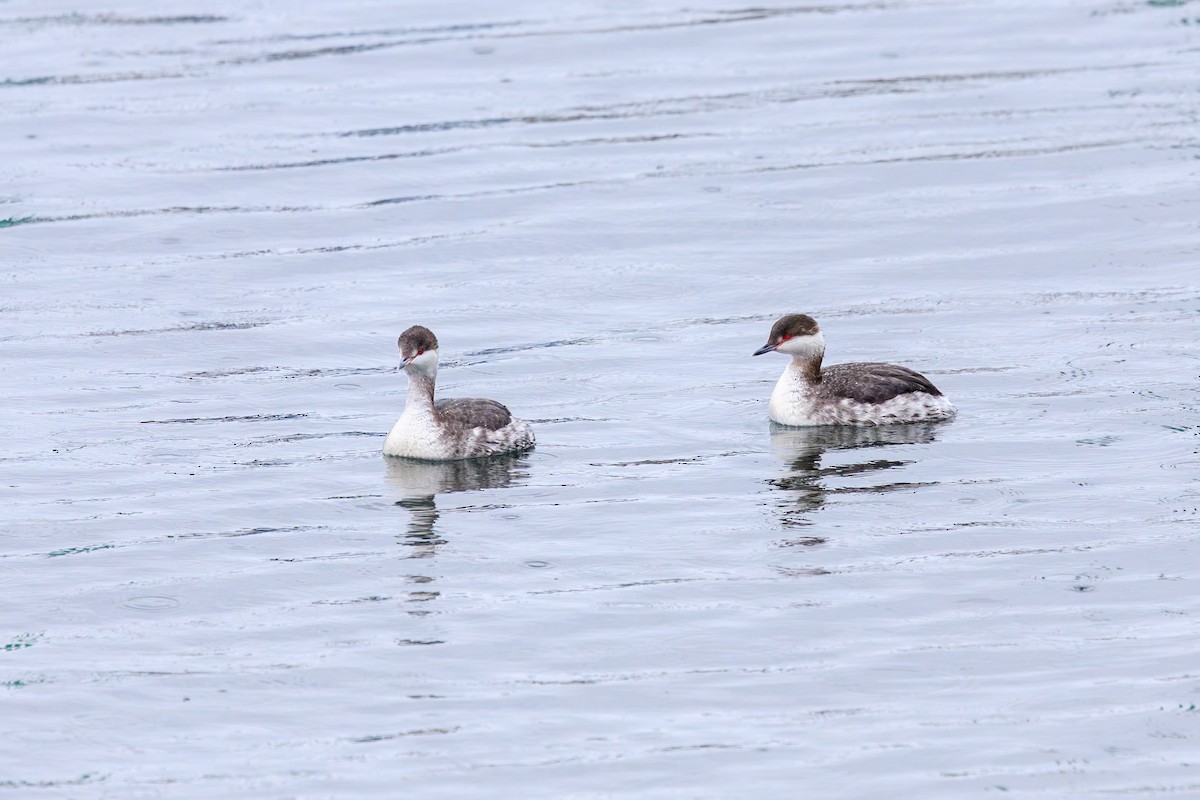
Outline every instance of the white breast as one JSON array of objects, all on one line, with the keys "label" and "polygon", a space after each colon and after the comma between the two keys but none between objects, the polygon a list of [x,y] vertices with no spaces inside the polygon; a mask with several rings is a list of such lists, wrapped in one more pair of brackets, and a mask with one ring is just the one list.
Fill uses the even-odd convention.
[{"label": "white breast", "polygon": [[811,388],[804,379],[801,371],[790,362],[785,368],[772,393],[769,403],[769,416],[771,420],[784,425],[803,426],[827,424],[813,419],[813,394]]},{"label": "white breast", "polygon": [[447,450],[444,440],[431,414],[406,408],[386,437],[383,449],[385,455],[432,460],[442,460],[453,457]]}]

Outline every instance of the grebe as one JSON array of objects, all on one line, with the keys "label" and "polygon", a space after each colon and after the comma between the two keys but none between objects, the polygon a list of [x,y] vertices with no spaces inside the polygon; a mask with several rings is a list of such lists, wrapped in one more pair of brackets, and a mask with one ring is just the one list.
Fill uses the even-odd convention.
[{"label": "grebe", "polygon": [[772,421],[789,426],[846,425],[868,426],[952,419],[956,412],[954,405],[924,376],[906,367],[881,363],[850,363],[821,368],[825,347],[824,338],[815,320],[808,315],[790,314],[781,318],[773,325],[766,344],[754,352],[754,356],[773,351],[792,356],[771,395],[768,412]]},{"label": "grebe", "polygon": [[409,390],[403,413],[391,429],[383,445],[384,455],[435,461],[445,461],[489,456],[526,450],[534,446],[535,436],[529,423],[512,416],[507,407],[493,400],[472,398],[434,400],[438,360],[438,340],[429,329],[419,325],[408,328],[397,340],[402,359],[401,365],[409,379]]}]

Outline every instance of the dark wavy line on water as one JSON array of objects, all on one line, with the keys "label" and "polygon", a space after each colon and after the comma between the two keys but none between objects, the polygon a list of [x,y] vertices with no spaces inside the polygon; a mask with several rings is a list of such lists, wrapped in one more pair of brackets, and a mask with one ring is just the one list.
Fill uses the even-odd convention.
[{"label": "dark wavy line on water", "polygon": [[455,194],[389,198],[364,203],[363,207],[369,207],[422,200],[459,200],[490,196],[501,196],[560,188],[629,183],[645,179],[704,176],[709,177],[776,172],[844,166],[863,166],[932,161],[971,160],[994,158],[1025,157],[1119,146],[1141,142],[1140,138],[1127,139],[1022,149],[1018,148],[922,155],[903,156],[876,159],[811,162],[733,170],[711,170],[705,171],[677,170],[651,172],[625,178],[598,179],[572,182],[560,182]]},{"label": "dark wavy line on water", "polygon": [[604,137],[593,137],[585,139],[573,139],[541,143],[530,142],[526,143],[515,143],[509,146],[518,146],[532,148],[559,148],[596,145],[613,144],[643,143],[694,138],[718,138],[718,133],[670,133],[663,134]]},{"label": "dark wavy line on water", "polygon": [[[407,36],[417,34],[456,33],[526,27],[571,22],[563,19],[549,19],[537,20],[525,19],[521,20],[392,28],[383,28],[354,31],[338,31],[307,34],[281,34],[273,36],[215,40],[212,44],[223,46],[292,41],[318,41],[324,39],[367,37]],[[749,7],[734,9],[716,9],[707,13],[732,17],[734,21],[740,21],[744,18],[758,19],[768,17],[808,14],[830,14],[851,11],[886,10],[891,7],[901,7],[896,4],[880,3],[844,4],[818,6],[796,6],[777,8]],[[542,35],[554,35],[562,31],[535,31],[535,32],[515,34],[519,36]],[[681,9],[686,13],[694,9]],[[585,34],[591,30],[582,30]]]},{"label": "dark wavy line on water", "polygon": [[58,216],[29,216],[18,218],[10,218],[0,221],[0,229],[20,225],[113,218],[128,218],[148,216],[180,214],[239,213],[261,213],[314,211],[325,210],[321,207],[286,206],[278,207],[264,206],[252,207],[230,206],[175,206],[159,209],[147,209],[117,210]]},{"label": "dark wavy line on water", "polygon": [[[367,744],[407,737],[451,734],[461,730],[461,726],[439,727],[416,729],[393,733],[367,735],[359,737],[345,737],[341,741],[357,744]],[[416,644],[437,644],[442,642],[433,640],[427,641],[403,640],[407,643]]]},{"label": "dark wavy line on water", "polygon": [[896,6],[885,2],[855,5],[801,6],[776,9],[756,8],[710,12],[718,15],[672,21],[641,23],[590,28],[576,28],[460,36],[426,36],[419,38],[303,50],[298,49],[225,60],[217,62],[223,64],[238,64],[314,58],[332,55],[349,55],[399,47],[454,41],[481,40],[501,40],[540,37],[618,34],[759,21],[785,16],[886,10]]},{"label": "dark wavy line on water", "polygon": [[918,92],[921,85],[934,85],[985,80],[1027,80],[1075,73],[1145,68],[1156,64],[1139,62],[1126,64],[1022,70],[1002,72],[921,75],[847,81],[833,81],[820,86],[768,89],[759,91],[687,95],[605,105],[579,106],[552,112],[404,124],[314,135],[340,137],[367,137],[489,128],[516,124],[531,125],[595,120],[646,119],[662,116],[676,116],[742,108],[756,108],[770,104],[782,105],[801,101]]},{"label": "dark wavy line on water", "polygon": [[165,333],[219,331],[232,330],[243,330],[270,325],[273,321],[253,321],[249,322],[200,322],[191,324],[148,329],[134,329],[45,334],[0,337],[0,342],[46,339],[73,338],[78,336],[89,337],[112,337],[149,335]]},{"label": "dark wavy line on water", "polygon": [[308,417],[308,413],[291,413],[287,414],[260,414],[236,416],[179,418],[142,420],[139,424],[189,424],[214,422],[273,421],[293,420]]},{"label": "dark wavy line on water", "polygon": [[[747,106],[746,102],[740,105],[730,102],[736,100],[752,100],[754,108],[770,101],[769,92],[738,92],[713,95],[693,95],[599,106],[579,106],[556,112],[406,124],[314,135],[343,138],[383,136],[404,134],[479,129],[516,124],[551,124],[580,121],[627,119],[647,119],[658,116],[674,116],[714,111],[713,103],[723,103],[721,110]],[[773,102],[793,102],[797,100],[847,96],[848,90],[839,90],[834,93],[815,91],[789,95]],[[890,89],[885,92],[875,89],[863,89],[862,94],[893,93],[904,90]]]},{"label": "dark wavy line on water", "polygon": [[865,166],[904,163],[1024,157],[1047,155],[1069,152],[1122,146],[1137,143],[1144,140],[1136,138],[1067,144],[1044,147],[984,150],[980,151],[906,156],[850,161],[813,162],[761,167],[748,170],[741,170],[719,173],[707,173],[712,175],[751,174],[823,168],[838,166],[857,165]]},{"label": "dark wavy line on water", "polygon": [[314,530],[322,530],[327,527],[323,525],[294,525],[294,526],[246,528],[230,531],[195,532],[176,534],[167,534],[164,538],[168,540],[227,538],[277,533],[296,533]]},{"label": "dark wavy line on water", "polygon": [[[487,228],[450,233],[413,237],[401,240],[367,244],[322,245],[309,247],[278,249],[269,248],[200,254],[190,254],[142,262],[145,267],[183,264],[195,262],[230,260],[269,256],[287,256],[381,250],[415,246],[450,239],[461,239],[489,234]],[[55,334],[0,336],[0,342],[55,338],[69,338],[79,334]]]},{"label": "dark wavy line on water", "polygon": [[[27,788],[36,789],[86,785],[104,782],[109,778],[109,774],[85,773],[76,778],[53,779],[29,781],[8,779],[0,781],[0,788]],[[24,680],[15,683],[25,684]]]},{"label": "dark wavy line on water", "polygon": [[[899,156],[873,159],[821,161],[764,166],[747,169],[697,171],[685,170],[665,170],[624,177],[547,183],[460,193],[409,195],[378,199],[343,207],[300,206],[292,207],[172,207],[164,209],[121,210],[51,217],[35,216],[6,219],[0,229],[22,225],[110,218],[125,218],[171,214],[320,212],[345,208],[366,208],[426,201],[457,200],[509,195],[563,188],[631,183],[640,180],[693,176],[719,177],[725,175],[753,174],[848,166],[882,165],[886,164],[1027,157],[1135,144],[1144,140],[1137,138],[1127,138],[1026,148],[1014,148]],[[317,252],[336,252],[344,250],[368,249],[372,246],[347,245],[312,249]]]},{"label": "dark wavy line on water", "polygon": [[378,200],[372,200],[358,206],[367,209],[381,205],[394,205],[406,203],[415,203],[420,200],[464,200],[477,197],[502,197],[506,194],[521,194],[525,192],[536,192],[553,188],[566,188],[574,186],[586,186],[596,184],[611,184],[618,180],[607,180],[605,181],[566,181],[555,184],[537,184],[533,186],[521,186],[476,192],[465,192],[458,194],[422,194],[404,197],[388,197]]},{"label": "dark wavy line on water", "polygon": [[422,201],[446,199],[446,195],[429,194],[427,195],[419,195],[392,197],[370,202],[363,204],[364,207],[372,207],[376,206],[400,204]]},{"label": "dark wavy line on water", "polygon": [[713,459],[752,454],[758,451],[750,450],[735,450],[716,453],[686,457],[655,459],[646,459],[631,461],[599,463],[591,463],[590,466],[599,467],[625,467],[644,466],[677,465],[696,463],[702,463]]},{"label": "dark wavy line on water", "polygon": [[506,22],[476,23],[461,23],[420,27],[392,28],[362,31],[339,31],[308,34],[282,34],[273,36],[217,40],[211,43],[220,46],[295,41],[314,41],[335,38],[348,38],[372,36],[399,36],[415,34],[446,33],[480,30],[489,30],[506,27],[512,27],[528,24],[527,20]]},{"label": "dark wavy line on water", "polygon": [[[229,369],[179,373],[171,377],[185,379],[220,379],[247,375],[269,373],[283,378],[340,377],[391,373],[398,369],[395,361],[391,365],[371,367],[310,368],[306,369],[278,366],[252,366]],[[450,367],[456,366],[457,362],[452,360],[443,362],[443,366]]]},{"label": "dark wavy line on water", "polygon": [[642,178],[658,177],[655,173],[627,178],[600,179],[568,182],[558,182],[480,191],[455,194],[445,194],[388,198],[363,203],[360,207],[365,208],[427,200],[458,200],[482,197],[512,195],[558,188],[572,188],[584,186],[621,184]]},{"label": "dark wavy line on water", "polygon": [[596,340],[592,337],[556,340],[504,347],[492,348],[468,352],[463,355],[469,357],[520,352],[536,349],[550,348],[588,344]]},{"label": "dark wavy line on water", "polygon": [[41,76],[29,78],[7,78],[0,81],[0,87],[15,87],[61,85],[74,85],[143,80],[151,80],[188,77],[190,73],[180,72],[144,73],[133,72],[90,75]]},{"label": "dark wavy line on water", "polygon": [[[446,41],[485,40],[499,40],[534,37],[617,34],[766,20],[777,17],[801,14],[828,14],[848,12],[882,11],[900,7],[885,3],[874,4],[798,7],[778,9],[754,8],[714,12],[726,15],[676,21],[592,28],[502,33],[491,35],[435,36],[303,50],[291,50],[237,58],[217,60],[214,64],[218,66],[306,59],[327,56],[351,55],[399,47],[438,43]],[[118,73],[95,75],[44,76],[29,78],[11,78],[0,80],[0,86],[60,85],[178,78],[201,74],[194,71],[163,73]],[[171,24],[176,21],[209,22],[209,18],[204,15],[172,17],[127,18],[101,15],[84,18],[92,20],[110,19],[105,24]],[[226,18],[214,17],[210,21],[217,22]]]},{"label": "dark wavy line on water", "polygon": [[[212,254],[186,255],[183,260],[193,261],[224,260],[263,256],[281,256],[380,250],[419,245],[442,240],[484,235],[489,230],[469,230],[469,231],[413,237],[396,241],[367,244],[360,243],[337,245],[323,245],[299,248],[234,251]],[[179,263],[173,259],[162,263]]]},{"label": "dark wavy line on water", "polygon": [[395,153],[366,156],[351,156],[311,160],[298,162],[283,162],[268,164],[255,164],[221,167],[217,167],[212,171],[254,171],[311,167],[417,158],[448,154],[458,152],[466,148],[458,147],[429,149],[400,153]]},{"label": "dark wavy line on water", "polygon": [[875,85],[905,83],[948,83],[977,80],[994,80],[1025,79],[1084,72],[1098,72],[1155,66],[1162,66],[1157,62],[1135,62],[1131,63],[1069,67],[995,71],[955,74],[932,74],[884,78],[841,80],[830,81],[831,85]]},{"label": "dark wavy line on water", "polygon": [[[259,171],[330,166],[359,163],[430,157],[483,149],[483,147],[460,146],[364,156],[347,156],[291,162],[279,162],[264,164],[251,164],[213,168],[213,171]],[[715,133],[671,133],[667,134],[627,136],[595,137],[583,139],[567,139],[551,142],[510,142],[493,145],[497,147],[519,147],[539,149],[548,148],[561,148],[613,144],[633,144],[693,138],[717,137]],[[0,227],[5,227],[1,219]]]},{"label": "dark wavy line on water", "polygon": [[89,332],[82,335],[91,337],[109,337],[179,332],[215,331],[222,330],[242,330],[270,325],[271,321],[253,321],[251,322],[202,322],[185,325],[148,329],[135,329]]},{"label": "dark wavy line on water", "polygon": [[202,14],[163,16],[152,16],[138,17],[113,14],[89,14],[72,13],[59,15],[36,17],[23,17],[0,19],[0,25],[40,26],[57,25],[83,26],[88,25],[164,25],[187,24],[207,24],[231,21],[231,17],[220,15]]},{"label": "dark wavy line on water", "polygon": [[336,432],[306,434],[300,433],[288,435],[269,437],[262,437],[248,441],[234,442],[232,446],[237,447],[254,447],[275,444],[314,440],[328,438],[351,437],[381,438],[385,434],[380,431],[340,431]]}]

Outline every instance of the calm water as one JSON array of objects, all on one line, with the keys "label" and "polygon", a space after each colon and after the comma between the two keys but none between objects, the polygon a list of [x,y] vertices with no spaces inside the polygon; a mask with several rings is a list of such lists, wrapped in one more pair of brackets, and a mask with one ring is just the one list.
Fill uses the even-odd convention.
[{"label": "calm water", "polygon": [[[1200,671],[1196,654],[1200,549],[1200,265],[1199,4],[1175,0],[954,0],[734,6],[583,0],[555,3],[177,2],[0,1],[0,288],[0,493],[1,795],[24,798],[884,798],[1200,796]],[[785,359],[751,356],[777,315],[806,310],[823,322],[832,360],[899,360],[928,374],[961,408],[951,424],[859,432],[771,430],[765,401]],[[537,425],[539,448],[520,459],[442,466],[387,463],[378,450],[404,399],[394,337],[419,321],[442,339],[442,393],[494,396]]]}]

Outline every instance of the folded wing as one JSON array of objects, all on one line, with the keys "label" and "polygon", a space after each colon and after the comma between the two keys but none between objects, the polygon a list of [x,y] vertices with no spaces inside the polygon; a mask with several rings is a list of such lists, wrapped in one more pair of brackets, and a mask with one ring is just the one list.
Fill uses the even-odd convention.
[{"label": "folded wing", "polygon": [[434,404],[438,414],[448,426],[460,430],[467,430],[479,427],[489,430],[499,430],[507,426],[512,420],[511,414],[506,406],[493,400],[477,398],[442,399]]},{"label": "folded wing", "polygon": [[922,392],[936,396],[941,395],[940,391],[923,375],[905,367],[883,363],[851,363],[833,366],[822,370],[822,390],[827,393],[865,403],[882,403],[901,395],[916,392]]}]

